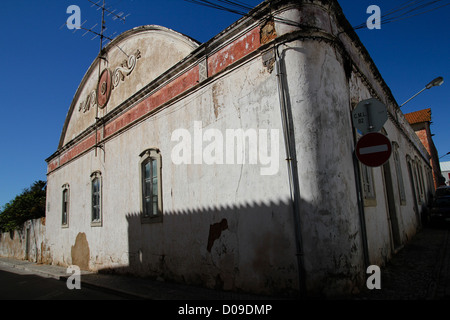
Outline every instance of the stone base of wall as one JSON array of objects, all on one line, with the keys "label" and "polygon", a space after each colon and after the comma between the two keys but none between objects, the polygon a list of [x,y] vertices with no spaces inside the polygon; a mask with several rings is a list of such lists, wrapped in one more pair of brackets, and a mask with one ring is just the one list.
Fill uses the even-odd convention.
[{"label": "stone base of wall", "polygon": [[20,260],[26,260],[37,263],[50,264],[51,260],[50,249],[46,246],[45,235],[45,218],[39,218],[41,219],[30,220],[25,223],[21,229],[5,233],[0,234],[0,257],[12,258]]}]

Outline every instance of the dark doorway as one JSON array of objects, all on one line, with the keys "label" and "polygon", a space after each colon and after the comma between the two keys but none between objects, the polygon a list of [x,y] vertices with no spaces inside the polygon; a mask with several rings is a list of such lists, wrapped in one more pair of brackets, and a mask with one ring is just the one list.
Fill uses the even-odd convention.
[{"label": "dark doorway", "polygon": [[393,240],[394,250],[398,249],[401,245],[401,239],[398,218],[396,213],[395,198],[394,191],[391,172],[389,161],[383,166],[383,170],[385,185],[386,194],[387,198],[388,210],[390,224]]},{"label": "dark doorway", "polygon": [[421,225],[421,221],[420,217],[419,210],[417,203],[417,196],[415,180],[414,178],[413,171],[410,161],[407,161],[408,165],[408,171],[411,183],[412,193],[413,194],[414,208],[416,216],[419,226]]},{"label": "dark doorway", "polygon": [[26,230],[25,237],[26,235],[25,244],[25,260],[30,260],[30,256],[29,258],[30,252],[30,228],[26,228]]}]

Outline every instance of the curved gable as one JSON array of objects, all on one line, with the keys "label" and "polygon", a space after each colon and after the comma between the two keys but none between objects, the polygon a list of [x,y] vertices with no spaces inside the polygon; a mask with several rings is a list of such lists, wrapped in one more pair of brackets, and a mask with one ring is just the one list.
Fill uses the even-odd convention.
[{"label": "curved gable", "polygon": [[103,117],[180,61],[200,45],[190,38],[174,31],[163,27],[151,25],[134,28],[125,32],[117,37],[104,48],[104,59],[96,58],[88,70],[76,92],[68,113],[60,140],[59,149],[74,139],[94,124],[96,117]]}]

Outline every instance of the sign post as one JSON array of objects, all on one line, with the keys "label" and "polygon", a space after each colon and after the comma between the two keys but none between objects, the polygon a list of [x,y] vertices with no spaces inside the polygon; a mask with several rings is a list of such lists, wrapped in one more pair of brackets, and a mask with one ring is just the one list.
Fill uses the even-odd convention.
[{"label": "sign post", "polygon": [[371,98],[360,102],[352,113],[353,124],[355,128],[362,132],[363,136],[357,143],[355,152],[359,161],[365,165],[371,167],[379,167],[388,161],[392,153],[392,146],[390,140],[384,135],[379,132],[382,128],[388,119],[388,115],[386,106],[375,98]]},{"label": "sign post", "polygon": [[361,131],[363,134],[380,131],[388,119],[387,109],[385,105],[376,99],[372,98],[367,100],[361,101],[357,106],[352,113],[352,116],[354,127]]}]

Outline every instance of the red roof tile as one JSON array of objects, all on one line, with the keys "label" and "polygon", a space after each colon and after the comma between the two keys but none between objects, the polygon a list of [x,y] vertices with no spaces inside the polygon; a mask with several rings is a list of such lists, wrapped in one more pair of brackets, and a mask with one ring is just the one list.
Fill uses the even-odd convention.
[{"label": "red roof tile", "polygon": [[414,124],[424,122],[431,122],[431,108],[427,108],[429,109],[426,109],[410,113],[406,114],[405,113],[405,117],[410,124]]}]

